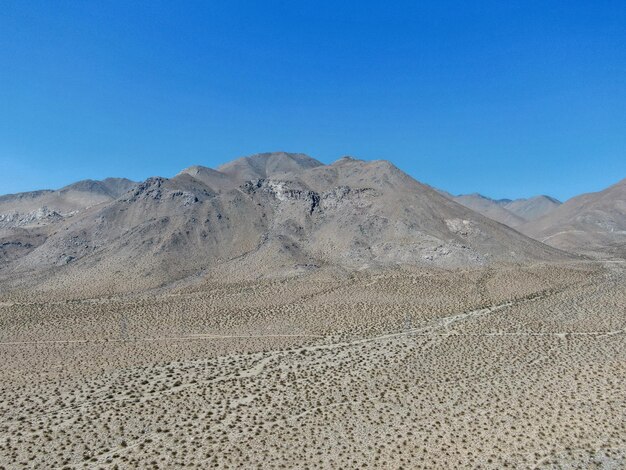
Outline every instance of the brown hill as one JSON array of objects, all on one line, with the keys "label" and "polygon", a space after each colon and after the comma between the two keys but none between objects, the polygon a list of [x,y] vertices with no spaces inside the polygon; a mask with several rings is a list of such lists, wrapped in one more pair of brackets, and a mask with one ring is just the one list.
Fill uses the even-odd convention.
[{"label": "brown hill", "polygon": [[547,214],[561,205],[562,203],[556,199],[545,195],[541,195],[526,199],[518,199],[503,203],[502,206],[508,211],[520,217],[526,221],[531,221]]},{"label": "brown hill", "polygon": [[568,251],[592,254],[608,254],[622,257],[626,257],[626,178],[604,190],[599,192],[583,194],[567,201],[557,208],[542,217],[523,225],[519,229],[524,233],[545,243]]},{"label": "brown hill", "polygon": [[534,220],[550,212],[560,205],[560,201],[545,195],[537,196],[527,199],[518,199],[514,200],[506,199],[495,200],[477,193],[464,195],[454,196],[444,191],[439,191],[444,195],[469,208],[503,224],[516,228],[529,221]]},{"label": "brown hill", "polygon": [[6,228],[28,226],[39,226],[56,221],[92,206],[114,200],[136,184],[126,178],[108,178],[102,181],[86,180],[77,182],[57,190],[44,190],[0,196],[0,228]]},{"label": "brown hill", "polygon": [[286,173],[296,172],[323,165],[322,163],[304,154],[297,153],[275,152],[262,153],[240,158],[220,166],[217,170],[222,173],[227,175],[237,181],[246,181],[261,178],[267,178]]},{"label": "brown hill", "polygon": [[476,194],[460,195],[453,198],[455,201],[485,216],[511,227],[515,227],[526,222],[526,219],[507,209],[507,208],[497,201],[479,194],[475,193]]}]

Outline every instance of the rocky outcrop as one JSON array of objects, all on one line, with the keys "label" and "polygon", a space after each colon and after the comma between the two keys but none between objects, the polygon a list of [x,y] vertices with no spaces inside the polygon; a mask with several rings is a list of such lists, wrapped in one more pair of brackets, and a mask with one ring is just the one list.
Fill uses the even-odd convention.
[{"label": "rocky outcrop", "polygon": [[[14,212],[6,214],[0,214],[0,228],[7,228],[20,227],[44,223],[48,223],[61,220],[65,216],[55,211],[49,209],[46,207],[42,207],[34,211],[31,211],[26,213]],[[65,215],[66,216],[72,215],[72,213]]]}]

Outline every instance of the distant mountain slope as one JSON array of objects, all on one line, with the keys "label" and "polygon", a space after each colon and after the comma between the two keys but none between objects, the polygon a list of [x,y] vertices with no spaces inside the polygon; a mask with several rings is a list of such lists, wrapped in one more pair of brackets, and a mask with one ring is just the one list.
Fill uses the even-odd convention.
[{"label": "distant mountain slope", "polygon": [[107,196],[111,198],[117,198],[134,186],[137,183],[125,178],[107,178],[101,181],[95,180],[83,180],[69,185],[59,190],[59,192],[64,193],[75,191],[93,194],[99,194]]},{"label": "distant mountain slope", "polygon": [[125,178],[108,178],[102,181],[86,180],[77,182],[57,190],[44,190],[0,196],[0,228],[20,227],[36,225],[45,225],[49,223],[58,221],[69,215],[73,215],[78,212],[92,206],[113,200],[137,184]]},{"label": "distant mountain slope", "polygon": [[447,192],[439,190],[440,193],[469,208],[503,224],[516,228],[525,223],[547,214],[561,204],[558,200],[544,195],[534,197],[527,199],[503,199],[495,200],[477,193],[454,196]]},{"label": "distant mountain slope", "polygon": [[520,225],[526,222],[526,219],[506,209],[502,204],[497,201],[476,193],[474,194],[455,196],[453,200],[469,208],[503,224],[513,227]]},{"label": "distant mountain slope", "polygon": [[258,178],[266,178],[285,173],[295,172],[323,165],[322,163],[304,154],[297,153],[275,152],[256,154],[249,157],[243,157],[218,167],[218,171],[227,175],[238,181],[246,181]]},{"label": "distant mountain slope", "polygon": [[604,190],[599,192],[585,194],[572,198],[544,216],[518,227],[522,232],[536,239],[556,247],[574,252],[599,253],[606,253],[618,256],[626,257],[626,178]]},{"label": "distant mountain slope", "polygon": [[178,176],[185,174],[190,176],[205,184],[208,187],[216,191],[224,190],[236,186],[236,181],[229,175],[213,169],[196,165],[197,166],[192,166],[181,171]]},{"label": "distant mountain slope", "polygon": [[561,205],[562,203],[556,199],[545,195],[541,195],[526,199],[519,199],[501,204],[505,209],[520,217],[526,221],[531,221],[547,214]]}]

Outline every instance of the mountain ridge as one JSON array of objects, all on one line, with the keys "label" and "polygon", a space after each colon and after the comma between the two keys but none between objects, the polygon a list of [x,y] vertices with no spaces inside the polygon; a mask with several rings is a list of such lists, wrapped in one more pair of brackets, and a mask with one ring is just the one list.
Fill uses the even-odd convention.
[{"label": "mountain ridge", "polygon": [[[470,210],[443,196],[429,186],[419,182],[386,160],[366,161],[343,157],[327,166],[305,155],[279,153],[258,154],[231,162],[213,170],[197,166],[187,168],[172,178],[153,177],[135,185],[116,199],[92,206],[72,216],[53,221],[39,229],[43,238],[0,269],[0,274],[39,272],[38,286],[47,289],[71,288],[76,279],[87,279],[96,292],[152,288],[201,272],[231,271],[240,278],[296,274],[313,266],[345,269],[382,268],[408,264],[453,268],[505,262],[514,263],[563,259],[568,256]],[[241,179],[253,169],[252,180]],[[223,187],[211,187],[215,181],[221,182]]]},{"label": "mountain ridge", "polygon": [[568,200],[553,211],[535,220],[520,226],[522,232],[558,248],[573,251],[577,251],[595,255],[602,254],[607,252],[620,257],[626,257],[626,177],[603,190],[582,194]]},{"label": "mountain ridge", "polygon": [[443,194],[461,204],[486,216],[511,227],[515,228],[544,215],[548,213],[561,204],[557,199],[550,196],[542,195],[534,196],[529,198],[509,199],[494,199],[479,193],[461,194],[456,196],[444,191]]}]

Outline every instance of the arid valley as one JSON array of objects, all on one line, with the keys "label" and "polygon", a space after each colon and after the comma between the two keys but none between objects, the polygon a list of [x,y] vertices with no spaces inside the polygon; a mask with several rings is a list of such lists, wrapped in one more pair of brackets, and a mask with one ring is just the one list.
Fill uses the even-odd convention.
[{"label": "arid valley", "polygon": [[343,1],[1,0],[0,5],[0,470],[271,470],[626,470],[626,1]]},{"label": "arid valley", "polygon": [[[563,203],[546,199],[508,217],[520,231],[500,223],[411,178],[387,162],[343,158],[328,166],[300,154],[266,153],[234,161],[216,170],[195,166],[170,179],[159,178],[136,184],[122,179],[80,183],[61,190],[0,197],[0,461],[0,468],[486,468],[625,468],[626,462],[626,289],[624,180],[608,190]],[[490,215],[523,205],[508,201]]]}]

